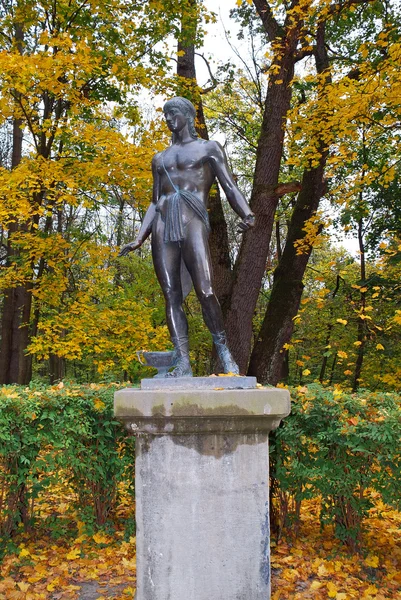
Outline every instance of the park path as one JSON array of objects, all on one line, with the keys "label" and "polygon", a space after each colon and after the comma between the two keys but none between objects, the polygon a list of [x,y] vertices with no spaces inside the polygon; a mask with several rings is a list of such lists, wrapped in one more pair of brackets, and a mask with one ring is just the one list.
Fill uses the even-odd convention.
[{"label": "park path", "polygon": [[[79,593],[78,600],[97,600],[100,598],[104,598],[111,599],[115,598],[120,597],[123,591],[129,584],[122,584],[115,586],[109,585],[105,582],[88,581],[81,584],[81,589]],[[129,598],[127,595],[127,600]]]}]

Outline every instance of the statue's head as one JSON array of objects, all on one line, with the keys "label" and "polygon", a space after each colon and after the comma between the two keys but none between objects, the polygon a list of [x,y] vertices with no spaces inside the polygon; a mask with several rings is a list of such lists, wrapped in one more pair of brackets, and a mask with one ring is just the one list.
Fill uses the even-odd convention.
[{"label": "statue's head", "polygon": [[[191,137],[196,138],[198,137],[195,127],[195,123],[196,111],[194,105],[190,101],[185,98],[181,97],[174,97],[166,102],[163,107],[164,114],[171,109],[178,109],[187,119],[189,133]],[[172,137],[173,144],[175,140],[175,135],[173,132]]]}]

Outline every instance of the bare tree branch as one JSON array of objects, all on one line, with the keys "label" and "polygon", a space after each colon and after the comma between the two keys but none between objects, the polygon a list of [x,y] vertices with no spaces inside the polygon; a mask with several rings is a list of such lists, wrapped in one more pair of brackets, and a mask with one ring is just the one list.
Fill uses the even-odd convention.
[{"label": "bare tree branch", "polygon": [[210,78],[211,84],[211,85],[206,88],[202,88],[201,93],[201,94],[205,94],[211,91],[216,88],[219,83],[219,82],[214,75],[211,69],[210,64],[206,57],[203,54],[195,52],[195,55],[201,57],[204,61],[208,70]]}]

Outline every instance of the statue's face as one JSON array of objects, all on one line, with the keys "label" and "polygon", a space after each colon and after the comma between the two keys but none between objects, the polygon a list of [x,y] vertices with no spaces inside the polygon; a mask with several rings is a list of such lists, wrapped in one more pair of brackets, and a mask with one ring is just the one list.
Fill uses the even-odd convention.
[{"label": "statue's face", "polygon": [[164,113],[165,118],[167,125],[172,132],[177,133],[181,131],[187,124],[187,117],[183,114],[179,108],[172,107],[167,109]]}]

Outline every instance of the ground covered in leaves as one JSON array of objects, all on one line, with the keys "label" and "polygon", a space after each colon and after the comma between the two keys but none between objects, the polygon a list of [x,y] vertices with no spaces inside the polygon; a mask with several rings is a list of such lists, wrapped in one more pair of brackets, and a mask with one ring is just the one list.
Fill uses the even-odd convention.
[{"label": "ground covered in leaves", "polygon": [[[128,600],[134,596],[136,567],[134,531],[132,527],[134,507],[129,496],[123,496],[115,523],[115,529],[90,534],[84,524],[75,518],[71,508],[71,492],[62,484],[39,500],[40,519],[33,531],[19,535],[14,539],[1,567],[0,598],[18,600],[104,600],[111,598],[118,600]],[[401,599],[401,514],[388,508],[377,499],[366,525],[363,541],[364,552],[358,555],[350,555],[333,536],[330,528],[320,531],[318,514],[319,506],[317,501],[305,501],[301,512],[301,525],[297,538],[283,536],[278,542],[272,544],[272,599],[317,599],[334,598],[338,600],[359,599],[370,600]]]}]

